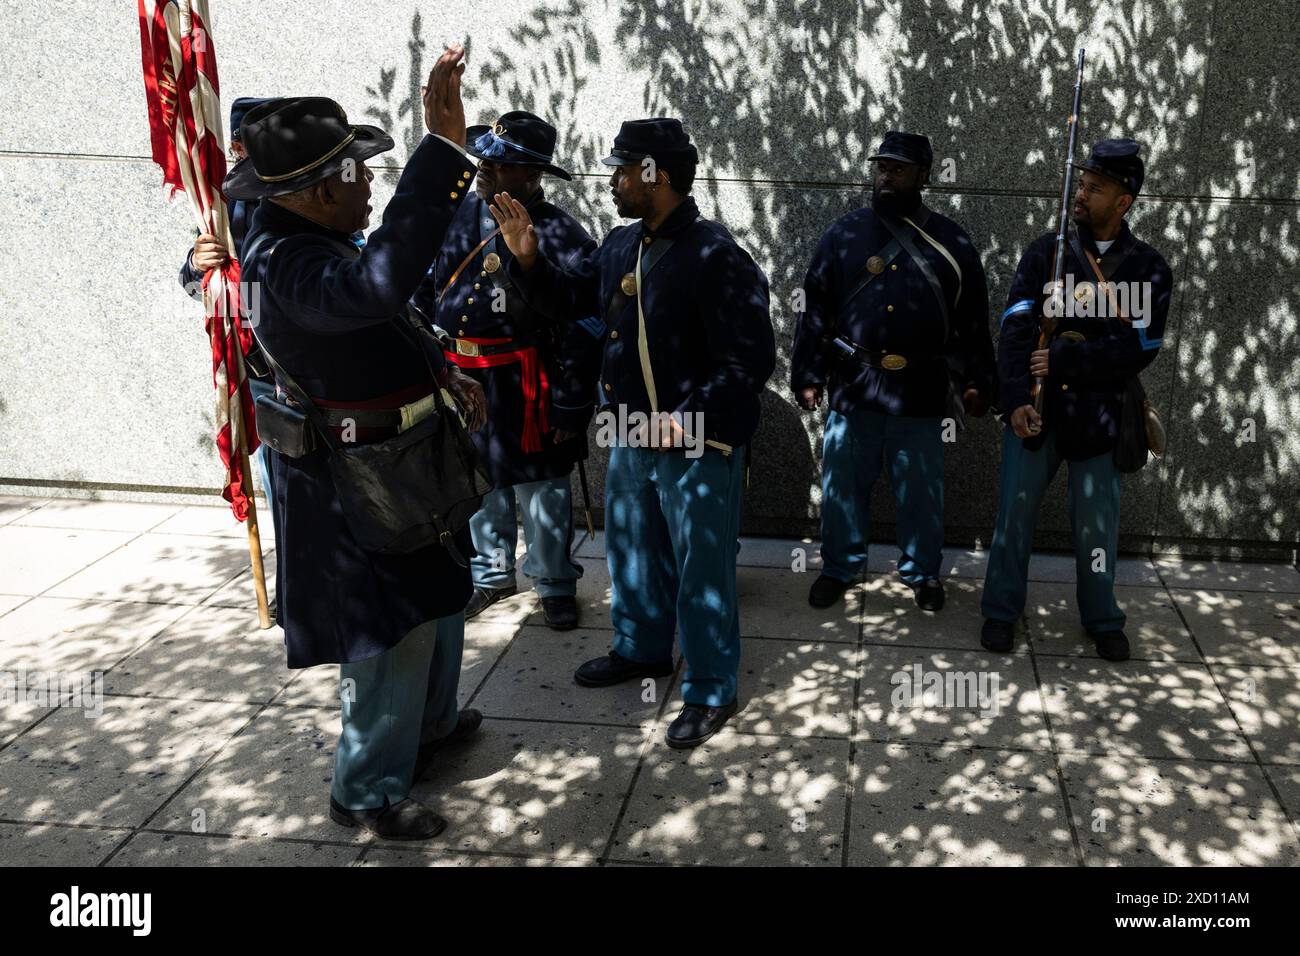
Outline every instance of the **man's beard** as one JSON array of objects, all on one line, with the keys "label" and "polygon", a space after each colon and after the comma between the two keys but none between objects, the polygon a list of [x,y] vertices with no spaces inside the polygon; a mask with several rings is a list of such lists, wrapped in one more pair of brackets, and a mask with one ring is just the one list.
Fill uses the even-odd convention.
[{"label": "man's beard", "polygon": [[872,194],[872,208],[879,213],[892,216],[906,215],[914,210],[921,202],[921,188],[897,189],[891,196],[881,196],[878,186],[873,185]]}]

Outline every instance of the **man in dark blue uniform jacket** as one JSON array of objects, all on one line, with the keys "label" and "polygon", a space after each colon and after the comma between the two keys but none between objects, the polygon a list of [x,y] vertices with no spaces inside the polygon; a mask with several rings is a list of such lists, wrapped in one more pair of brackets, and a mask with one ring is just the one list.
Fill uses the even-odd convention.
[{"label": "man in dark blue uniform jacket", "polygon": [[510,274],[556,315],[602,315],[607,326],[599,383],[604,402],[597,439],[612,446],[606,482],[605,523],[614,635],[611,653],[579,666],[574,679],[583,686],[600,686],[670,674],[675,629],[686,661],[682,710],[666,734],[671,748],[693,747],[708,739],[735,712],[740,645],[735,570],[744,452],[758,425],[760,395],[776,364],[767,279],[722,225],[702,218],[690,194],[698,156],[678,119],[625,121],[604,164],[616,167],[609,183],[619,215],[640,222],[614,229],[597,251],[566,268],[539,252],[538,238],[523,204],[503,193],[491,208],[515,257]]},{"label": "man in dark blue uniform jacket", "polygon": [[[411,156],[378,228],[362,251],[348,237],[368,222],[371,175],[363,160],[393,147],[391,137],[375,127],[351,125],[336,102],[316,97],[281,99],[249,112],[241,128],[249,156],[228,174],[223,190],[233,199],[261,200],[244,244],[243,276],[262,285],[255,330],[267,353],[327,413],[336,412],[340,439],[364,442],[389,439],[396,427],[347,427],[348,416],[364,411],[403,409],[428,397],[441,381],[470,404],[481,402],[481,389],[457,372],[447,373],[437,349],[424,348],[405,316],[406,305],[430,266],[446,229],[470,183],[474,169],[463,152],[464,122],[459,79],[463,49],[445,52],[432,71],[425,100],[427,135]],[[439,545],[397,556],[363,551],[347,528],[330,470],[328,445],[297,458],[280,455],[274,475],[279,522],[277,585],[290,668],[341,664],[342,732],[338,743],[330,806],[332,820],[394,839],[425,839],[446,825],[432,810],[407,798],[413,782],[439,749],[471,734],[482,718],[476,712],[456,710],[465,606],[471,591],[469,571]],[[457,546],[470,548],[466,531]]]},{"label": "man in dark blue uniform jacket", "polygon": [[961,226],[925,207],[920,198],[933,161],[927,137],[890,130],[872,161],[876,164],[871,205],[838,219],[821,238],[804,282],[805,308],[795,334],[790,384],[802,408],[815,409],[829,385],[830,408],[824,432],[821,518],[823,571],[810,590],[809,603],[818,608],[831,607],[858,578],[867,563],[870,493],[884,465],[888,468],[897,503],[898,569],[923,609],[937,611],[942,607],[943,479],[945,441],[953,441],[966,413],[984,415],[992,398],[994,370],[986,281],[979,255]]},{"label": "man in dark blue uniform jacket", "polygon": [[583,570],[572,560],[573,512],[570,478],[575,463],[586,456],[586,433],[593,414],[603,326],[595,316],[566,316],[562,323],[530,305],[508,277],[510,255],[487,208],[494,192],[509,192],[528,207],[544,255],[563,266],[586,257],[597,245],[574,218],[547,200],[540,184],[543,172],[570,181],[571,175],[552,162],[556,128],[528,111],[510,111],[491,126],[471,127],[467,132],[467,151],[479,161],[475,193],[465,198],[451,224],[430,276],[422,285],[413,302],[449,336],[446,357],[484,385],[488,403],[488,424],[473,437],[494,486],[470,524],[475,553],[471,561],[475,591],[465,612],[467,620],[517,590],[515,561],[518,519],[522,517],[527,556],[522,571],[535,580],[547,624],[560,631],[578,626],[576,583]]},{"label": "man in dark blue uniform jacket", "polygon": [[[1172,274],[1159,252],[1134,237],[1124,220],[1141,188],[1145,170],[1138,144],[1130,138],[1098,141],[1080,174],[1073,212],[1075,229],[1066,247],[1065,287],[1053,306],[1060,317],[1056,335],[1046,348],[1038,349],[1039,323],[1052,286],[1055,234],[1042,235],[1028,247],[1019,265],[1002,319],[998,353],[1002,410],[1006,413],[998,518],[990,550],[982,607],[986,618],[980,642],[989,650],[1005,653],[1013,647],[1013,626],[1024,610],[1034,523],[1041,499],[1063,460],[1069,471],[1069,506],[1076,556],[1077,599],[1083,624],[1104,659],[1126,660],[1131,652],[1123,628],[1126,620],[1113,595],[1122,478],[1113,458],[1125,386],[1155,359],[1162,342],[1172,287]],[[1042,417],[1035,412],[1031,392],[1034,377],[1043,381]],[[1101,286],[1088,259],[1093,259],[1110,288]]]}]

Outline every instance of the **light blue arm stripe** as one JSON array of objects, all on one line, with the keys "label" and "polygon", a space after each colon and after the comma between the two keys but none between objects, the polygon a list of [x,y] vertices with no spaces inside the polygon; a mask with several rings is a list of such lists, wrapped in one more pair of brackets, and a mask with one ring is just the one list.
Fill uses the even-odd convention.
[{"label": "light blue arm stripe", "polygon": [[1144,351],[1159,349],[1163,343],[1163,338],[1147,339],[1146,326],[1139,326],[1136,330],[1138,333],[1141,345]]},{"label": "light blue arm stripe", "polygon": [[1031,310],[1034,306],[1034,300],[1028,299],[1018,301],[1009,306],[1002,316],[999,325],[1000,328],[1005,321],[1010,315],[1025,311]]}]

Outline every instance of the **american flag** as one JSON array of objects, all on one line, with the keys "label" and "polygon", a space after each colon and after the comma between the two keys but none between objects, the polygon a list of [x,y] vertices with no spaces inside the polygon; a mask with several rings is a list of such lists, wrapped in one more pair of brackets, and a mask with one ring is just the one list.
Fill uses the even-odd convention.
[{"label": "american flag", "polygon": [[[138,0],[144,77],[151,131],[152,158],[164,171],[164,185],[187,193],[199,229],[221,239],[228,250],[234,251],[225,201],[219,188],[227,172],[217,69],[206,0]],[[222,492],[240,522],[247,517],[252,478],[245,473],[246,455],[257,449],[251,395],[246,383],[243,355],[251,343],[251,332],[241,325],[239,263],[232,258],[218,270],[211,270],[204,278],[206,326],[210,338],[216,393],[216,442],[226,474]],[[239,454],[241,436],[245,455]]]}]

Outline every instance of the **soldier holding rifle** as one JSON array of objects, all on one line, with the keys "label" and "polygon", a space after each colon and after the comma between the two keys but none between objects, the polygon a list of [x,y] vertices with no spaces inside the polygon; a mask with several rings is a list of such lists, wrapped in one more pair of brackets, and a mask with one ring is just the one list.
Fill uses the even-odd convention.
[{"label": "soldier holding rifle", "polygon": [[[1019,265],[1001,321],[999,361],[1001,407],[1008,413],[1003,445],[999,507],[984,586],[982,646],[1003,653],[1013,647],[1013,625],[1023,613],[1035,516],[1045,491],[1064,460],[1069,473],[1069,508],[1076,556],[1077,600],[1082,622],[1103,659],[1125,661],[1130,651],[1114,589],[1121,483],[1114,455],[1127,382],[1154,360],[1162,342],[1173,276],[1158,251],[1135,237],[1124,220],[1140,192],[1145,171],[1136,140],[1105,139],[1095,144],[1073,192],[1073,230],[1066,230],[1071,168],[1067,162],[1058,235],[1046,233],[1029,246]],[[1050,334],[1040,337],[1040,325],[1047,325]]]}]

